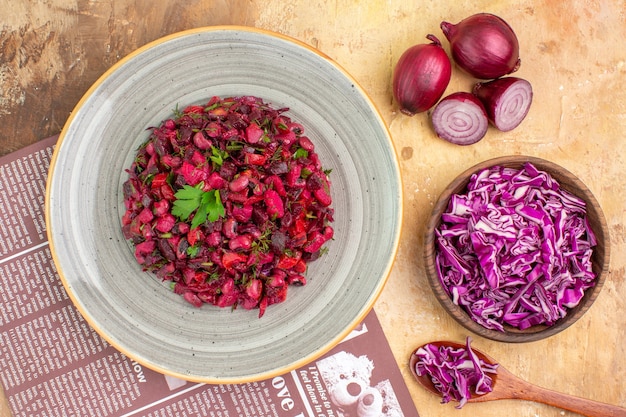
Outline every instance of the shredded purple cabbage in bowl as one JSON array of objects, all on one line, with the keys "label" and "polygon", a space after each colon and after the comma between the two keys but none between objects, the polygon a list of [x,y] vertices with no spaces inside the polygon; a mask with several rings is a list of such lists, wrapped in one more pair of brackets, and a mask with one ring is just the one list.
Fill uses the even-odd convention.
[{"label": "shredded purple cabbage in bowl", "polygon": [[590,191],[573,175],[557,165],[538,158],[519,156],[497,158],[481,163],[459,175],[444,191],[437,202],[428,223],[425,246],[425,260],[428,279],[440,303],[466,328],[491,339],[512,342],[524,342],[541,339],[565,329],[582,316],[596,298],[605,278],[609,260],[607,227],[600,207]]}]

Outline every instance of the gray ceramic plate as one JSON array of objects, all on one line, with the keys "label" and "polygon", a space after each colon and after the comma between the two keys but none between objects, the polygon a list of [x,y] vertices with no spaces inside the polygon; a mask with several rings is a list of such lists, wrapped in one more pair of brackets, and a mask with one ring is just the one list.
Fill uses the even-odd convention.
[{"label": "gray ceramic plate", "polygon": [[[49,240],[61,279],[75,305],[94,329],[123,353],[153,370],[189,380],[216,383],[242,382],[268,378],[300,367],[329,350],[366,316],[386,282],[398,245],[401,224],[402,196],[398,163],[387,128],[367,95],[346,72],[321,53],[293,39],[256,29],[240,27],[210,27],[178,33],[153,42],[126,57],[100,78],[80,101],[63,130],[53,157],[48,183],[46,211]],[[269,307],[261,320],[256,311],[222,309],[208,305],[198,309],[185,302],[151,274],[142,272],[121,232],[120,221],[123,210],[121,187],[138,145],[148,137],[147,129],[172,116],[175,107],[207,102],[212,95],[255,95],[278,107],[290,107],[288,115],[302,124],[315,145],[325,168],[331,168],[335,236],[326,255],[309,266],[307,286],[290,289],[287,301]]]}]

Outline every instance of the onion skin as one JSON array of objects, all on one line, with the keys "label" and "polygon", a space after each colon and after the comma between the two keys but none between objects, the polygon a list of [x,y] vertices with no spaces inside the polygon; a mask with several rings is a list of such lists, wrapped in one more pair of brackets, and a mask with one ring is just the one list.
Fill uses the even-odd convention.
[{"label": "onion skin", "polygon": [[473,88],[473,94],[479,98],[485,107],[490,123],[499,130],[504,132],[509,131],[517,127],[524,119],[527,115],[531,105],[533,96],[532,85],[526,80],[515,77],[506,77],[486,82],[478,82]]},{"label": "onion skin", "polygon": [[406,50],[400,58],[394,70],[393,79],[393,94],[400,107],[400,111],[406,115],[411,116],[429,109],[441,98],[450,81],[452,68],[451,62],[438,39],[430,33],[427,37],[433,43],[415,45]]},{"label": "onion skin", "polygon": [[468,92],[457,92],[449,95],[442,99],[435,107],[431,114],[431,120],[434,129],[437,136],[451,143],[459,145],[470,145],[479,141],[486,135],[489,125],[487,114],[483,104],[476,96]]},{"label": "onion skin", "polygon": [[512,28],[502,19],[495,15],[487,13],[479,13],[466,18],[455,25],[445,21],[439,26],[450,43],[452,56],[457,65],[475,78],[486,80],[498,78],[517,71],[521,64],[521,60],[519,56],[519,42]]}]

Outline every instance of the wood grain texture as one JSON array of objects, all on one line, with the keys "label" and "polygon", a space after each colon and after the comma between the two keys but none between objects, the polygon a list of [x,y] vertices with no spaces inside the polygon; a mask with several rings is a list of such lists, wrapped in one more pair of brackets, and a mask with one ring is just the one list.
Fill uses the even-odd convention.
[{"label": "wood grain texture", "polygon": [[225,24],[253,25],[257,17],[256,4],[245,0],[195,0],[180,2],[117,0],[113,1],[63,0],[34,5],[31,9],[28,1],[13,2],[3,19],[3,25],[0,31],[0,80],[4,94],[0,101],[0,154],[5,154],[41,139],[59,133],[73,108],[89,87],[112,65],[137,48],[164,35],[196,27]]}]

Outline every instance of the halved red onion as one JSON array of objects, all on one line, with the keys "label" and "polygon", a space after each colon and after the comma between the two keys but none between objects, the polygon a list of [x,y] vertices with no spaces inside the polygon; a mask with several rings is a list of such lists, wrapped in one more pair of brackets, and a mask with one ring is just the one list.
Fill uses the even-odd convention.
[{"label": "halved red onion", "polygon": [[524,119],[528,113],[532,102],[533,93],[531,84],[526,80],[515,77],[506,77],[487,82],[477,83],[473,89],[473,93],[480,99],[484,106],[491,124],[501,131],[509,131],[517,127]]},{"label": "halved red onion", "polygon": [[486,111],[482,103],[477,97],[470,93],[466,92],[457,92],[449,95],[442,99],[435,107],[431,114],[431,120],[436,134],[441,138],[449,142],[460,145],[469,145],[480,141],[486,134],[489,124]]}]

